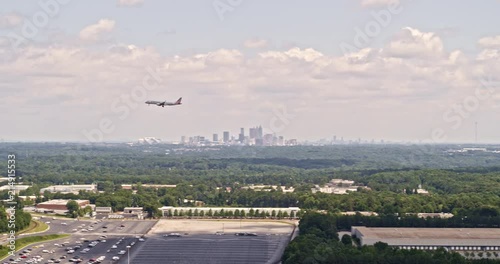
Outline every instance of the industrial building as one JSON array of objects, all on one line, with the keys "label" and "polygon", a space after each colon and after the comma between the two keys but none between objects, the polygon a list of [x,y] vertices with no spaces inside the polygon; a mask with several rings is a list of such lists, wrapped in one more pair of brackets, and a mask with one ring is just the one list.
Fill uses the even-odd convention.
[{"label": "industrial building", "polygon": [[142,207],[125,207],[123,211],[123,212],[122,216],[126,218],[133,218],[144,219],[144,208]]},{"label": "industrial building", "polygon": [[79,192],[80,191],[97,192],[97,185],[95,184],[91,184],[89,185],[55,185],[40,189],[40,194],[42,194],[46,191],[50,192],[51,193],[64,193],[62,194],[69,193],[78,194]]},{"label": "industrial building", "polygon": [[454,251],[496,251],[500,250],[500,229],[496,228],[378,228],[374,228],[359,226],[355,227],[353,226],[351,230],[352,235],[359,238],[361,245],[373,245],[377,242],[384,242],[391,246],[398,247],[404,249],[413,249],[434,250],[441,247]]},{"label": "industrial building", "polygon": [[[49,213],[47,212],[56,213],[66,213],[68,210],[66,206],[66,204],[71,200],[63,199],[56,199],[44,202],[43,202],[36,205],[36,212],[40,212]],[[90,201],[88,200],[75,200],[80,207],[80,208],[84,208],[89,205],[90,205]]]},{"label": "industrial building", "polygon": [[25,185],[16,184],[12,185],[5,185],[0,187],[0,191],[6,191],[4,190],[11,191],[15,191],[16,193],[20,191],[23,191],[29,188],[29,187],[33,187],[30,185]]},{"label": "industrial building", "polygon": [[315,187],[311,189],[312,193],[317,193],[317,192],[333,194],[346,194],[350,192],[356,192],[359,188],[363,188],[368,189],[367,187],[361,186],[354,186],[354,181],[339,179],[332,179],[331,181],[322,187],[317,185],[315,185]]},{"label": "industrial building", "polygon": [[[176,188],[176,185],[158,184],[141,184],[141,187],[146,188],[156,188],[154,189],[163,188]],[[122,184],[121,187],[122,189],[127,190],[131,190],[135,187],[137,187],[137,185],[129,184]]]}]

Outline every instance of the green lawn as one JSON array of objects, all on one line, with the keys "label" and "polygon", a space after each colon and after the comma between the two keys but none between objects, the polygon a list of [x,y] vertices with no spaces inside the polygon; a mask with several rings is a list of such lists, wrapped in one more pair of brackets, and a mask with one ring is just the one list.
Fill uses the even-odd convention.
[{"label": "green lawn", "polygon": [[29,227],[18,233],[21,234],[26,234],[40,232],[45,231],[49,228],[48,225],[41,221],[36,220],[32,220],[30,223]]}]

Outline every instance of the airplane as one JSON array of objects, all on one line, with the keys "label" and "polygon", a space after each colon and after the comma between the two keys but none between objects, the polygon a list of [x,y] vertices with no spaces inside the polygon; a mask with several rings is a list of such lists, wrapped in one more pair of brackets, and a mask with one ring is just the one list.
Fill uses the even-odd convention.
[{"label": "airplane", "polygon": [[180,97],[177,101],[173,102],[161,101],[146,101],[145,103],[149,105],[154,104],[158,106],[160,106],[164,107],[165,105],[170,106],[174,106],[183,104],[181,103],[182,97]]}]

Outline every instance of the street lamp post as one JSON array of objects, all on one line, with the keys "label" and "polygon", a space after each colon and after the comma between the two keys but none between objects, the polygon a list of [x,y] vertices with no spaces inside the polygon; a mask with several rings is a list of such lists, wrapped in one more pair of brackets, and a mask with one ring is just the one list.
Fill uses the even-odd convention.
[{"label": "street lamp post", "polygon": [[127,255],[128,255],[127,259],[127,263],[130,264],[130,255],[129,254],[130,250],[130,246],[126,246],[127,250]]}]

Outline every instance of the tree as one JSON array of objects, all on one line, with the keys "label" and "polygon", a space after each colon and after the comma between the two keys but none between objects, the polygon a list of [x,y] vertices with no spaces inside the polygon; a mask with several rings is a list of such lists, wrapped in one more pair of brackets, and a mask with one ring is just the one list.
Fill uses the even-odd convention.
[{"label": "tree", "polygon": [[344,234],[341,239],[341,241],[344,245],[348,246],[352,246],[352,237],[350,235],[346,234]]},{"label": "tree", "polygon": [[75,201],[73,200],[71,200],[67,202],[66,207],[68,210],[68,212],[71,217],[76,218],[78,216],[78,212],[80,208],[79,204]]},{"label": "tree", "polygon": [[87,214],[91,215],[93,211],[92,208],[92,206],[91,208],[88,204],[83,210],[84,214]]},{"label": "tree", "polygon": [[161,212],[157,207],[155,204],[149,204],[149,203],[144,205],[144,211],[148,212],[147,213],[147,217],[150,218],[156,218],[161,216]]},{"label": "tree", "polygon": [[239,218],[240,216],[240,210],[238,209],[237,208],[234,212],[234,214],[235,218]]}]

